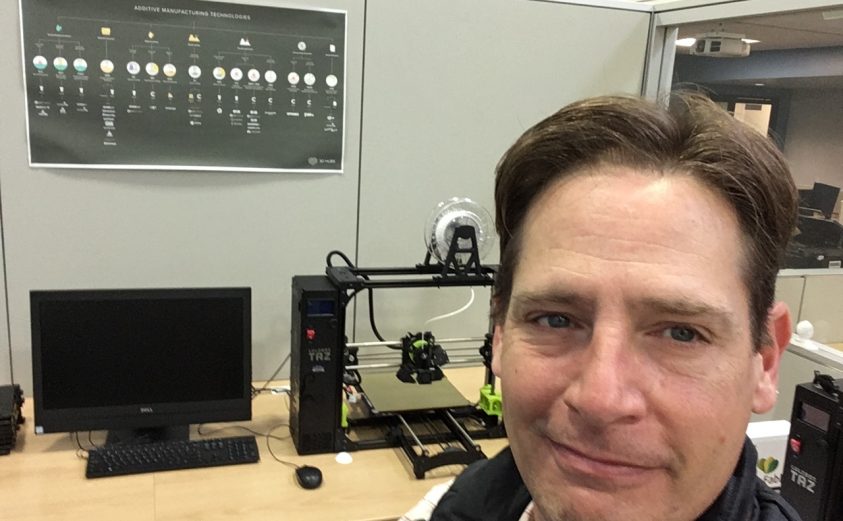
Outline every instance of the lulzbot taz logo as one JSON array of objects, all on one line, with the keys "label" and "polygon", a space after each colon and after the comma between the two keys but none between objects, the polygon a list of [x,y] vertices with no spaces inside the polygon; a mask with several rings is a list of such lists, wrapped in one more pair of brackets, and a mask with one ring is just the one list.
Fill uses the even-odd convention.
[{"label": "lulzbot taz logo", "polygon": [[815,493],[816,477],[794,466],[791,466],[791,480],[797,485],[805,489],[811,493]]},{"label": "lulzbot taz logo", "polygon": [[769,457],[759,459],[757,463],[757,468],[763,472],[763,481],[769,486],[775,488],[781,486],[781,478],[780,474],[773,474],[775,470],[779,467],[779,460],[778,460],[772,456],[767,456]]},{"label": "lulzbot taz logo", "polygon": [[308,350],[308,354],[311,362],[331,362],[331,348],[312,348]]}]

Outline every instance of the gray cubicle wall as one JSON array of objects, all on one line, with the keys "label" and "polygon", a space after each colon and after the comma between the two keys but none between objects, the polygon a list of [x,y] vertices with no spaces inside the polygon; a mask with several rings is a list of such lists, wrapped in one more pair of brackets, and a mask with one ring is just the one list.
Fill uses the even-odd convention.
[{"label": "gray cubicle wall", "polygon": [[289,350],[291,274],[318,271],[329,248],[353,249],[356,220],[364,7],[364,0],[320,0],[316,2],[286,2],[265,0],[251,3],[273,6],[309,6],[348,10],[346,87],[348,100],[344,175],[229,172],[70,170],[28,167],[20,40],[17,2],[7,1],[0,4],[0,36],[4,44],[0,53],[8,77],[0,86],[0,99],[4,100],[3,120],[4,136],[0,143],[3,224],[14,379],[31,392],[31,350],[28,294],[31,289],[220,286],[248,286],[252,288],[253,332],[253,377],[267,378]]},{"label": "gray cubicle wall", "polygon": [[[437,203],[454,196],[471,197],[493,212],[493,170],[500,156],[525,129],[570,102],[583,97],[601,94],[640,93],[650,15],[643,12],[544,2],[522,2],[507,0],[428,0],[368,0],[361,176],[359,265],[410,266],[422,261],[425,253],[423,234],[426,219]],[[394,339],[407,332],[431,328],[438,337],[484,334],[490,293],[480,290],[472,307],[458,317],[425,327],[424,320],[459,308],[470,298],[467,288],[440,290],[383,290],[375,297],[377,324],[385,338]],[[358,313],[358,339],[372,340],[367,318]],[[497,244],[487,261],[497,262]]]},{"label": "gray cubicle wall", "polygon": [[829,269],[827,270],[791,270],[805,272],[805,286],[800,316],[800,320],[808,320],[814,325],[814,340],[825,343],[838,343],[843,342],[843,302],[843,269]]},{"label": "gray cubicle wall", "polygon": [[[16,2],[0,6],[2,61],[13,74],[0,87],[4,101],[5,140],[0,141],[2,204],[14,378],[31,390],[31,371],[28,291],[38,288],[152,287],[245,285],[253,288],[254,378],[268,377],[289,349],[290,279],[294,274],[321,273],[328,250],[342,249],[362,265],[406,265],[420,262],[425,252],[421,229],[434,203],[456,194],[475,198],[491,210],[492,170],[499,156],[519,133],[545,115],[576,98],[605,93],[636,93],[640,92],[650,15],[639,6],[621,9],[524,0],[324,0],[295,4],[348,9],[347,115],[345,175],[305,175],[211,172],[112,171],[33,169],[27,166],[23,92]],[[415,328],[415,321],[458,307],[467,296],[463,293],[444,300],[439,294],[393,300],[395,312],[379,318],[379,324],[389,335]],[[458,324],[445,327],[444,334],[460,334],[484,327],[488,303],[488,291]],[[263,6],[287,4],[262,0]]]}]

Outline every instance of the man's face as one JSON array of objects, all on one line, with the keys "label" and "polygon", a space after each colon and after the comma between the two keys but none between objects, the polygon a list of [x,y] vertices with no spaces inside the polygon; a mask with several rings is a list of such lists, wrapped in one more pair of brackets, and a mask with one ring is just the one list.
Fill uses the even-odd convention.
[{"label": "man's face", "polygon": [[742,239],[734,212],[710,190],[687,176],[645,174],[628,168],[605,166],[558,181],[536,200],[524,221],[521,249],[507,315],[495,331],[493,369],[501,379],[505,419],[514,457],[544,521],[580,520],[675,521],[696,519],[718,495],[737,464],[751,410],[762,411],[773,405],[778,353],[770,355],[755,353],[751,339],[748,295],[742,276]]}]

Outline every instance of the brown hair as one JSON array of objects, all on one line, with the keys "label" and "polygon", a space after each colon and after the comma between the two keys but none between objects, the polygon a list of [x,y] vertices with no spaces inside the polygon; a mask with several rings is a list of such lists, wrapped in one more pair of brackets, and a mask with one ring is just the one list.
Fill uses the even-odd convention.
[{"label": "brown hair", "polygon": [[496,323],[504,323],[511,295],[513,278],[520,251],[520,235],[525,216],[539,196],[551,183],[575,172],[601,163],[633,167],[668,174],[691,175],[726,200],[737,216],[745,240],[743,276],[750,296],[751,333],[756,349],[767,343],[766,318],[774,298],[775,282],[780,260],[795,225],[797,210],[797,192],[785,160],[773,142],[731,116],[702,94],[686,93],[672,94],[668,109],[636,97],[598,97],[570,104],[527,130],[508,150],[497,165],[495,192],[497,230],[500,237],[501,261],[495,285],[492,315]]}]

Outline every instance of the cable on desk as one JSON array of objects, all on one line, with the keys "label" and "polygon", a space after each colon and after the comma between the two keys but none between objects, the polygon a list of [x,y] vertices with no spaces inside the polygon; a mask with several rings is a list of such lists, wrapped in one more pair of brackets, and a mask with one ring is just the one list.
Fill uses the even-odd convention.
[{"label": "cable on desk", "polygon": [[264,384],[259,390],[252,386],[252,394],[251,398],[253,399],[259,394],[265,392],[270,382],[274,380],[277,375],[287,363],[291,357],[291,353],[288,352],[287,356],[283,359],[281,363],[272,375]]},{"label": "cable on desk", "polygon": [[[77,443],[76,457],[80,459],[87,459],[89,449],[84,448],[81,443],[79,437],[79,432],[77,431],[72,432],[74,433],[70,433],[71,438],[75,437],[76,445]],[[89,436],[89,442],[90,440],[90,430],[88,434]],[[93,445],[93,443],[90,444]]]},{"label": "cable on desk", "polygon": [[210,436],[223,431],[231,429],[239,429],[244,430],[256,436],[263,437],[271,437],[278,440],[285,440],[289,438],[289,436],[285,437],[271,435],[274,430],[283,425],[289,425],[286,423],[282,423],[270,430],[269,433],[263,433],[241,425],[233,425],[221,427],[210,431],[203,431],[202,428],[204,424],[197,425],[197,433],[201,436]]},{"label": "cable on desk", "polygon": [[102,446],[96,444],[92,439],[92,431],[88,431],[88,440],[90,445],[94,448],[101,448]]}]

